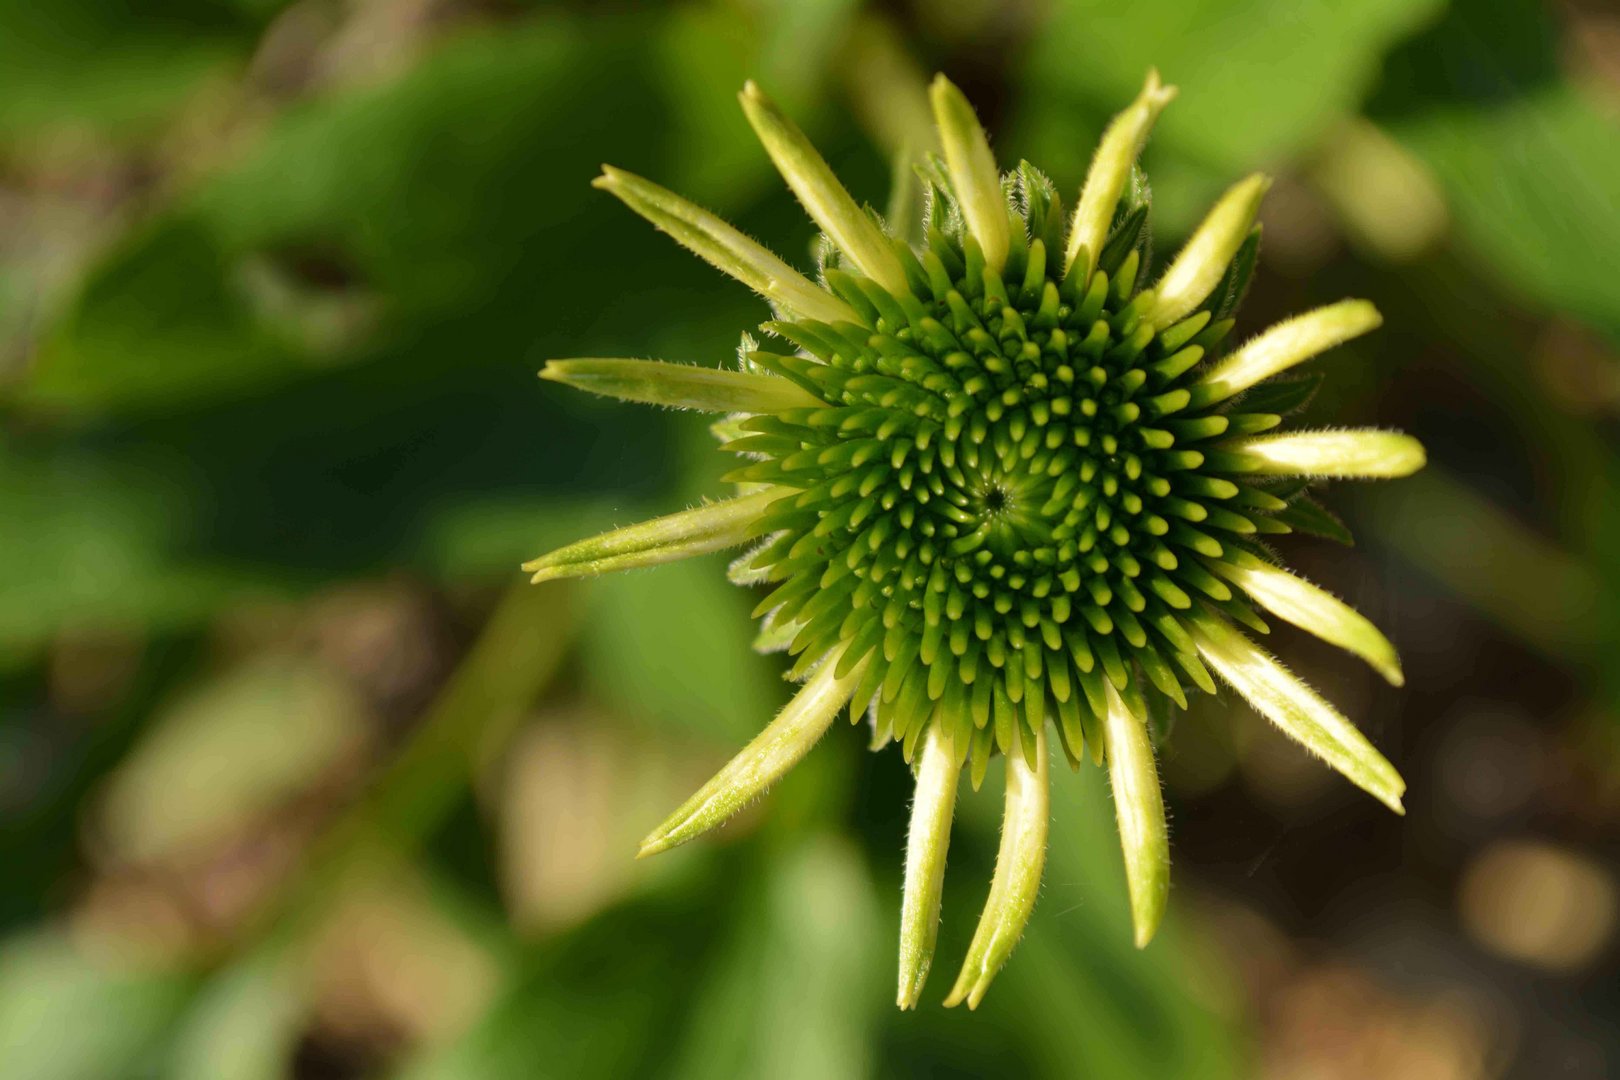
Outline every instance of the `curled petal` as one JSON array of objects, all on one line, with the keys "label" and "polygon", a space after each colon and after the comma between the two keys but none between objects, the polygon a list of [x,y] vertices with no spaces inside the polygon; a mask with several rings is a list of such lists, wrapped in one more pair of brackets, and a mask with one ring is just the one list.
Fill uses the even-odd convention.
[{"label": "curled petal", "polygon": [[773,487],[760,492],[729,499],[633,525],[574,543],[522,565],[536,583],[559,578],[586,576],[665,563],[742,544],[760,534],[759,518],[771,503],[789,492]]},{"label": "curled petal", "polygon": [[1233,563],[1211,562],[1211,566],[1222,576],[1242,589],[1259,604],[1280,618],[1362,658],[1394,686],[1403,686],[1404,678],[1395,648],[1371,622],[1344,602],[1310,582],[1252,556],[1235,550],[1231,554],[1242,556]]},{"label": "curled petal", "polygon": [[654,855],[686,842],[723,823],[793,767],[813,747],[851,697],[865,669],[866,659],[841,678],[836,675],[838,650],[823,660],[813,675],[770,724],[702,788],[641,842],[638,858]]},{"label": "curled petal", "polygon": [[1225,193],[1184,246],[1154,288],[1155,298],[1147,319],[1156,328],[1162,329],[1193,313],[1207,298],[1219,282],[1253,226],[1261,199],[1272,183],[1267,176],[1256,174],[1236,184]]},{"label": "curled petal", "polygon": [[828,234],[836,245],[865,275],[896,296],[910,292],[903,268],[890,240],[874,220],[862,210],[802,132],[750,81],[739,96],[748,119],[775,166],[818,226]]},{"label": "curled petal", "polygon": [[1168,897],[1169,879],[1169,853],[1165,811],[1151,743],[1144,718],[1133,712],[1112,685],[1104,681],[1107,707],[1103,716],[1109,773],[1125,862],[1136,946],[1146,947],[1161,923]]},{"label": "curled petal", "polygon": [[1005,262],[1010,244],[1010,230],[1007,201],[1003,195],[999,173],[985,133],[966,97],[944,75],[938,75],[931,86],[930,97],[950,177],[970,232],[978,242],[989,268],[999,273]]},{"label": "curled petal", "polygon": [[918,766],[906,857],[900,932],[898,1006],[908,1010],[916,1005],[931,964],[938,927],[942,886],[960,771],[945,725],[936,717],[923,737]]},{"label": "curled petal", "polygon": [[613,195],[699,257],[765,297],[775,305],[803,317],[824,321],[853,320],[854,312],[840,300],[815,284],[773,253],[715,215],[660,186],[628,172],[604,164],[603,173],[592,185]]},{"label": "curled petal", "polygon": [[1048,755],[1044,721],[1034,727],[1034,765],[1029,764],[1020,751],[1006,754],[1006,792],[1001,841],[989,896],[962,969],[945,1005],[949,1008],[965,1000],[971,1009],[976,1007],[1023,932],[1035,904],[1044,865],[1049,822]]},{"label": "curled petal", "polygon": [[1345,300],[1289,319],[1270,328],[1235,351],[1201,378],[1194,397],[1197,404],[1204,405],[1222,401],[1264,380],[1381,325],[1382,317],[1371,303],[1363,300]]},{"label": "curled petal", "polygon": [[794,382],[772,375],[647,360],[612,358],[579,358],[548,361],[539,377],[602,395],[638,402],[714,412],[772,413],[794,408],[815,408],[826,403]]},{"label": "curled petal", "polygon": [[1396,770],[1343,715],[1220,617],[1207,615],[1192,620],[1194,639],[1203,658],[1257,710],[1351,781],[1398,813],[1405,813],[1400,800],[1406,785]]},{"label": "curled petal", "polygon": [[1210,455],[1210,465],[1227,471],[1262,474],[1377,479],[1410,476],[1427,462],[1422,443],[1407,434],[1366,429],[1351,429],[1292,433],[1246,439],[1226,445]]},{"label": "curled petal", "polygon": [[1115,117],[1105,132],[1089,169],[1071,225],[1065,256],[1067,273],[1081,273],[1081,282],[1088,281],[1104,244],[1119,199],[1135,162],[1159,113],[1176,96],[1177,88],[1162,86],[1157,70],[1149,70],[1143,89],[1133,103]]}]

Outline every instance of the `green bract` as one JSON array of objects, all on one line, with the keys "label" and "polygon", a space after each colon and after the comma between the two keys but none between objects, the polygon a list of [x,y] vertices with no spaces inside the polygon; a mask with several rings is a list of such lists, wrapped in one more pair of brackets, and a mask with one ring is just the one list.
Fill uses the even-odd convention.
[{"label": "green bract", "polygon": [[527,565],[537,580],[641,566],[752,542],[731,572],[737,582],[763,586],[761,648],[787,650],[805,687],[763,733],[644,842],[642,855],[663,851],[719,824],[802,758],[846,705],[916,765],[917,782],[902,914],[899,1004],[915,1005],[929,966],[958,777],[965,766],[976,788],[996,755],[1006,758],[1006,806],[1001,849],[985,913],[949,1002],[976,1005],[1025,926],[1037,894],[1046,845],[1048,753],[1053,742],[1076,768],[1085,756],[1110,767],[1139,945],[1151,939],[1168,895],[1168,839],[1147,720],[1224,679],[1261,712],[1364,789],[1398,811],[1404,782],[1346,719],[1237,629],[1265,632],[1265,611],[1360,655],[1395,684],[1401,676],[1393,648],[1371,624],[1334,597],[1277,566],[1263,539],[1297,529],[1342,536],[1342,527],[1304,495],[1308,478],[1404,476],[1423,464],[1423,449],[1408,436],[1360,430],[1276,434],[1283,417],[1308,397],[1309,382],[1267,380],[1380,323],[1370,303],[1348,300],[1289,320],[1232,349],[1233,315],[1255,264],[1263,176],[1235,184],[1150,286],[1147,184],[1134,163],[1156,115],[1174,95],[1151,74],[1141,95],[1107,130],[1072,216],[1051,183],[1027,163],[1001,175],[967,100],[941,77],[931,92],[944,156],[921,169],[929,195],[919,248],[855,202],[797,128],[750,83],[742,106],[773,160],[828,240],[816,282],[715,217],[645,180],[609,167],[597,182],[697,254],[761,293],[775,308],[769,350],[746,337],[735,371],[623,359],[553,361],[543,376],[624,399],[731,413],[718,427],[742,495],[569,546]]}]

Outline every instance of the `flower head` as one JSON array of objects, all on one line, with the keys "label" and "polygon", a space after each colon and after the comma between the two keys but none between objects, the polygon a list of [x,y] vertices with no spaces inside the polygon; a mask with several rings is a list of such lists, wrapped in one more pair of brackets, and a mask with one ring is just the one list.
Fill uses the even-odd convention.
[{"label": "flower head", "polygon": [[1229,338],[1258,251],[1257,209],[1270,181],[1255,175],[1232,186],[1161,274],[1149,274],[1149,189],[1135,161],[1159,112],[1175,95],[1151,73],[1141,94],[1107,129],[1071,215],[1051,182],[1026,163],[1003,175],[968,102],[943,76],[931,88],[943,155],[920,168],[929,197],[918,248],[851,197],[801,132],[751,83],[740,96],[746,116],[791,189],[826,236],[815,281],[719,219],[650,182],[609,166],[596,182],[704,259],[760,293],[774,309],[768,349],[745,336],[737,367],[723,369],[624,359],[553,360],[542,376],[620,398],[728,414],[715,430],[743,463],[726,478],[742,486],[737,496],[574,544],[527,564],[536,581],[648,565],[750,543],[731,576],[763,588],[761,648],[786,650],[803,689],[758,737],[643,842],[643,856],[666,850],[715,827],[789,770],[844,709],[870,720],[877,745],[896,741],[917,774],[902,910],[899,1005],[915,1005],[931,961],[950,826],[961,772],[977,787],[996,756],[1006,761],[1004,832],[987,905],[948,1003],[978,1003],[1034,909],[1047,844],[1049,755],[1054,745],[1076,769],[1085,757],[1110,769],[1138,945],[1152,938],[1168,897],[1168,836],[1147,719],[1222,681],[1357,785],[1399,812],[1403,780],[1349,721],[1251,640],[1267,612],[1361,656],[1394,684],[1402,679],[1393,647],[1362,615],[1276,563],[1264,540],[1296,530],[1339,536],[1343,528],[1305,494],[1315,477],[1400,477],[1422,466],[1423,448],[1405,434],[1351,430],[1278,433],[1283,416],[1303,403],[1311,384],[1275,376],[1380,324],[1371,304],[1349,299],[1288,320],[1233,348]]}]

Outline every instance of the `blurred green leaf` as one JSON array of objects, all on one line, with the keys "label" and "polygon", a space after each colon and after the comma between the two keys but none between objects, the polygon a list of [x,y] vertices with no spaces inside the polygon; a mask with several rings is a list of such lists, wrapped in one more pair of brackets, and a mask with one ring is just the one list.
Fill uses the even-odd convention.
[{"label": "blurred green leaf", "polygon": [[[653,53],[676,28],[692,48],[701,35],[676,20],[619,18],[590,28],[578,21],[546,16],[507,31],[462,34],[389,83],[333,92],[289,111],[235,164],[108,256],[46,339],[21,398],[57,408],[148,409],[235,395],[341,362],[425,365],[437,370],[519,363],[527,350],[560,332],[573,335],[607,315],[625,283],[617,244],[637,226],[588,186],[606,157],[644,169],[670,157],[695,161],[748,138],[741,122],[675,143]],[[293,296],[360,296],[372,314],[317,352],[301,347],[315,331],[292,325],[311,305],[276,299],[287,288]],[[732,23],[708,28],[705,46],[722,54]],[[419,333],[438,330],[428,354]],[[648,297],[635,289],[645,327]],[[284,282],[265,297],[266,280]]]},{"label": "blurred green leaf", "polygon": [[665,1062],[686,1000],[681,991],[693,972],[699,970],[736,906],[688,883],[686,888],[615,908],[580,929],[521,958],[525,968],[479,1022],[452,1043],[426,1052],[399,1072],[400,1080],[533,1080],[537,1077],[585,1080],[651,1075]]},{"label": "blurred green leaf", "polygon": [[8,510],[0,519],[0,647],[24,651],[65,624],[116,626],[135,624],[161,627],[196,618],[253,580],[205,559],[178,567],[170,564],[174,547],[192,524],[185,479],[189,472],[170,458],[119,461],[82,449],[40,452],[30,448],[10,448],[0,455],[0,501]]},{"label": "blurred green leaf", "polygon": [[1567,79],[1561,55],[1565,47],[1547,7],[1529,0],[1483,0],[1454,8],[1443,21],[1392,55],[1372,114],[1435,172],[1445,190],[1462,244],[1484,259],[1502,288],[1552,309],[1573,311],[1620,341],[1620,292],[1613,285],[1613,253],[1620,249],[1620,214],[1616,213],[1615,177],[1620,176],[1620,124]]},{"label": "blurred green leaf", "polygon": [[122,136],[143,131],[189,97],[208,76],[226,73],[244,58],[259,27],[230,5],[201,0],[162,0],[135,5],[107,0],[0,0],[0,137],[15,137],[53,128],[96,129],[101,135]]},{"label": "blurred green leaf", "polygon": [[751,650],[753,627],[747,616],[752,594],[729,584],[724,575],[724,554],[593,580],[588,587],[593,610],[586,622],[584,660],[593,691],[635,724],[663,726],[724,745],[747,739],[764,726],[788,697],[790,688],[771,679],[774,661],[763,661]]},{"label": "blurred green leaf", "polygon": [[136,235],[102,259],[42,348],[21,393],[30,405],[49,409],[159,402],[173,404],[251,387],[296,361],[255,319],[245,297],[232,281],[233,266],[210,231],[193,219],[164,222]]},{"label": "blurred green leaf", "polygon": [[174,1080],[279,1080],[287,1076],[307,1008],[305,990],[298,975],[278,956],[268,952],[251,955],[216,975],[201,989],[179,1026],[167,1076]]},{"label": "blurred green leaf", "polygon": [[1383,52],[1438,13],[1444,0],[1166,0],[1079,0],[1054,7],[1053,16],[1034,37],[1025,74],[1026,106],[1018,127],[1033,145],[1024,152],[1063,183],[1079,183],[1103,119],[1123,108],[1136,95],[1149,68],[1156,67],[1181,93],[1159,119],[1151,146],[1170,155],[1150,151],[1150,171],[1161,197],[1154,214],[1178,228],[1191,223],[1190,186],[1201,201],[1238,173],[1280,166],[1314,146],[1338,119],[1354,113],[1375,84]]},{"label": "blurred green leaf", "polygon": [[7,1080],[96,1080],[141,1074],[153,1065],[166,1032],[189,992],[188,979],[159,971],[125,970],[90,958],[65,938],[47,931],[12,939],[0,946],[0,1058]]},{"label": "blurred green leaf", "polygon": [[155,719],[139,744],[110,780],[98,816],[98,829],[112,856],[138,862],[193,859],[267,817],[339,763],[357,758],[370,733],[351,687],[323,668],[300,658],[265,655],[192,689]]},{"label": "blurred green leaf", "polygon": [[[439,573],[500,572],[536,551],[514,522],[566,515],[567,502],[548,509],[548,496],[569,491],[650,493],[669,480],[661,415],[565,403],[533,378],[546,355],[583,351],[661,352],[698,359],[732,352],[736,325],[760,314],[747,296],[704,270],[587,184],[603,156],[661,173],[658,162],[710,154],[725,140],[748,143],[746,123],[674,146],[665,128],[661,65],[647,62],[667,27],[662,17],[618,17],[595,24],[544,16],[509,30],[458,35],[394,81],[313,100],[291,111],[234,167],[109,253],[45,341],[18,403],[74,414],[85,427],[35,427],[0,466],[0,478],[32,511],[0,524],[0,548],[19,555],[0,564],[8,637],[27,643],[77,619],[187,620],[252,588],[298,589],[340,573],[411,560]],[[377,321],[336,353],[315,354],[254,295],[252,268],[269,265],[317,290],[359,291],[376,298]],[[720,50],[734,31],[716,24],[708,44]],[[654,288],[626,288],[624,266]]]},{"label": "blurred green leaf", "polygon": [[778,852],[763,880],[750,882],[747,902],[731,922],[731,936],[714,967],[702,975],[691,999],[691,1016],[670,1059],[669,1076],[683,1080],[705,1080],[718,1076],[819,1080],[826,1077],[855,1078],[873,1074],[871,1039],[877,1020],[889,1010],[887,934],[880,932],[879,904],[861,861],[847,842],[826,834],[809,840],[800,834],[791,849]]}]

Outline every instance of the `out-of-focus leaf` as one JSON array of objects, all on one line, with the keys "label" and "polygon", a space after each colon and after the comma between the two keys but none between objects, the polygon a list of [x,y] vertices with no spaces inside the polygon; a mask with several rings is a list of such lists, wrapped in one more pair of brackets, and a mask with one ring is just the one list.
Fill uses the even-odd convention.
[{"label": "out-of-focus leaf", "polygon": [[193,524],[186,483],[191,471],[168,456],[117,462],[79,448],[42,452],[7,448],[0,456],[0,558],[0,648],[24,651],[63,625],[143,625],[160,627],[195,618],[250,582],[251,576],[206,560],[176,566],[169,564],[182,537]]},{"label": "out-of-focus leaf", "polygon": [[103,1080],[110,1077],[143,1075],[154,1063],[167,1030],[189,992],[188,980],[172,974],[123,970],[84,955],[72,942],[48,932],[12,939],[0,945],[0,1063],[7,1080]]},{"label": "out-of-focus leaf", "polygon": [[888,956],[872,883],[854,849],[828,834],[812,841],[797,837],[792,851],[781,852],[732,924],[733,935],[716,967],[702,976],[682,1042],[672,1056],[669,1075],[680,1080],[728,1076],[818,1080],[825,1077],[856,1078],[874,1073],[870,1038],[875,1020],[888,1012]]},{"label": "out-of-focus leaf", "polygon": [[24,0],[0,1],[0,138],[57,127],[94,128],[104,135],[119,136],[142,130],[196,90],[202,79],[226,72],[244,58],[258,26],[230,5],[201,0],[161,0],[137,5],[100,0],[52,0],[47,4]]},{"label": "out-of-focus leaf", "polygon": [[141,861],[188,856],[224,840],[263,817],[335,765],[358,752],[367,734],[358,704],[344,683],[315,666],[289,658],[267,657],[196,689],[159,719],[112,778],[98,817],[98,830],[116,858]]},{"label": "out-of-focus leaf", "polygon": [[1605,610],[1599,576],[1593,569],[1521,523],[1459,481],[1448,471],[1433,466],[1397,485],[1370,487],[1360,498],[1377,512],[1361,514],[1371,535],[1403,555],[1494,621],[1503,631],[1529,643],[1555,662],[1596,664]]},{"label": "out-of-focus leaf", "polygon": [[1616,215],[1616,177],[1620,175],[1620,126],[1564,77],[1560,56],[1564,47],[1546,7],[1530,0],[1484,0],[1454,7],[1445,19],[1392,55],[1372,114],[1436,173],[1449,200],[1456,231],[1465,246],[1484,258],[1503,287],[1548,307],[1576,312],[1620,340],[1620,293],[1613,284],[1614,251],[1620,250],[1620,215]]},{"label": "out-of-focus leaf", "polygon": [[653,1075],[668,1061],[670,1044],[678,1032],[686,999],[681,991],[713,951],[715,938],[738,907],[702,888],[689,888],[612,910],[577,931],[521,958],[525,967],[505,993],[472,1028],[450,1044],[419,1057],[400,1072],[401,1080],[529,1080],[537,1076],[587,1080]]},{"label": "out-of-focus leaf", "polygon": [[230,261],[209,230],[193,219],[166,222],[137,235],[106,257],[93,273],[44,347],[22,392],[32,406],[60,407],[159,402],[178,404],[252,387],[299,361],[255,320]]},{"label": "out-of-focus leaf", "polygon": [[[660,162],[746,143],[746,124],[672,143],[659,79],[666,73],[652,58],[668,27],[650,15],[592,27],[558,17],[540,17],[510,31],[463,34],[390,83],[336,91],[283,115],[242,159],[109,256],[44,340],[21,399],[59,408],[145,410],[230,396],[340,363],[404,363],[441,370],[521,363],[526,349],[555,336],[571,338],[632,296],[642,309],[635,319],[604,323],[618,328],[655,326],[645,288],[628,290],[618,243],[642,228],[588,186],[604,157],[661,174]],[[265,282],[284,278],[293,291],[363,295],[370,317],[357,321],[352,342],[329,342],[311,356],[312,329],[286,324],[313,305],[287,304],[263,293]],[[422,333],[451,330],[429,355]],[[723,30],[712,29],[710,47],[724,50]]]},{"label": "out-of-focus leaf", "polygon": [[724,554],[596,579],[588,587],[594,609],[586,625],[584,660],[594,690],[634,724],[659,725],[725,744],[747,739],[767,723],[790,692],[786,685],[774,685],[768,671],[779,664],[761,660],[750,648],[753,630],[748,618],[749,595],[724,579]]},{"label": "out-of-focus leaf", "polygon": [[[646,61],[664,26],[659,17],[618,18],[587,26],[544,16],[506,31],[458,36],[396,80],[311,101],[287,114],[238,165],[109,255],[47,338],[29,380],[12,391],[22,404],[122,419],[72,431],[34,428],[0,460],[11,512],[0,524],[0,576],[0,635],[26,644],[85,617],[156,623],[192,618],[252,587],[299,588],[337,573],[408,561],[441,573],[500,572],[536,551],[511,522],[545,512],[548,496],[567,491],[648,494],[669,481],[664,416],[568,401],[533,378],[546,356],[586,350],[704,359],[731,355],[737,326],[759,310],[748,295],[713,276],[588,185],[604,156],[662,175],[665,161],[714,150],[720,131],[675,147],[664,132],[659,66]],[[318,283],[347,280],[378,300],[379,322],[339,355],[313,356],[255,300],[240,271],[268,262]],[[507,525],[486,533],[467,508],[489,508]],[[739,121],[733,139],[752,138]]]},{"label": "out-of-focus leaf", "polygon": [[270,952],[248,957],[214,977],[199,993],[179,1025],[167,1075],[173,1080],[280,1080],[287,1075],[306,1007],[305,990],[296,971],[279,956]]},{"label": "out-of-focus leaf", "polygon": [[1283,162],[1314,144],[1333,121],[1356,110],[1375,81],[1383,51],[1428,21],[1442,0],[1365,0],[1356,4],[1324,0],[1143,0],[1131,3],[1081,0],[1055,7],[1053,18],[1034,38],[1027,74],[1029,114],[1023,119],[1045,166],[1078,177],[1092,146],[1090,125],[1076,129],[1073,107],[1101,118],[1130,102],[1148,69],[1156,66],[1182,93],[1157,122],[1155,141],[1228,174]]}]

